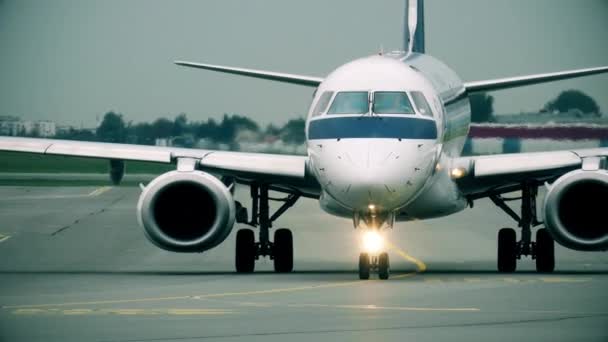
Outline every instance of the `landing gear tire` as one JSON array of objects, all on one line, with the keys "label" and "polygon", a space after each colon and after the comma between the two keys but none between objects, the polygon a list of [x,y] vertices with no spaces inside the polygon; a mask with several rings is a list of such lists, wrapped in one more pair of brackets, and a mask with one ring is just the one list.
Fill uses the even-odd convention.
[{"label": "landing gear tire", "polygon": [[274,267],[276,272],[283,273],[291,272],[293,269],[293,241],[292,232],[288,229],[276,229],[274,236],[274,245],[273,249],[274,255]]},{"label": "landing gear tire", "polygon": [[538,230],[536,234],[536,242],[535,246],[536,258],[536,266],[537,272],[548,273],[553,272],[555,265],[554,242],[547,230],[543,228]]},{"label": "landing gear tire", "polygon": [[366,253],[361,253],[359,257],[359,277],[361,280],[365,280],[369,279],[370,275],[370,258],[368,254]]},{"label": "landing gear tire", "polygon": [[256,249],[255,238],[253,230],[249,229],[242,229],[237,232],[236,240],[235,257],[235,265],[237,273],[250,273],[254,271],[256,255]]},{"label": "landing gear tire", "polygon": [[389,258],[388,254],[386,252],[379,254],[378,261],[378,275],[380,279],[385,280],[389,278],[390,272],[390,267]]},{"label": "landing gear tire", "polygon": [[504,273],[508,273],[516,271],[517,255],[517,248],[516,233],[514,229],[508,228],[504,228],[499,231],[498,236],[498,246],[497,261],[498,271]]}]

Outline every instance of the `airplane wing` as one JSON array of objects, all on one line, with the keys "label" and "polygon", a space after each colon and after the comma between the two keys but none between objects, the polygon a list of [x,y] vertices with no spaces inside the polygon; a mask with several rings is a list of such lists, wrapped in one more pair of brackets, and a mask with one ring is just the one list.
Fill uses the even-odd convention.
[{"label": "airplane wing", "polygon": [[466,89],[469,93],[493,91],[506,89],[523,86],[574,78],[608,72],[608,66],[598,67],[581,69],[540,74],[528,75],[497,79],[470,82],[466,82],[464,85]]},{"label": "airplane wing", "polygon": [[302,188],[313,196],[318,185],[314,178],[307,174],[307,167],[308,157],[304,156],[268,154],[181,148],[93,142],[11,137],[0,137],[0,151],[26,152],[30,153],[108,159],[140,161],[163,163],[176,163],[181,158],[193,159],[197,161],[200,169],[222,175],[235,177],[242,182],[261,180],[267,181],[286,188]]},{"label": "airplane wing", "polygon": [[178,65],[183,66],[202,69],[215,71],[232,74],[275,81],[312,87],[317,87],[323,80],[323,78],[317,77],[268,71],[262,70],[233,67],[209,64],[198,63],[183,61],[175,61],[174,63]]},{"label": "airplane wing", "polygon": [[503,154],[454,158],[450,166],[451,170],[460,169],[459,173],[464,176],[456,180],[462,192],[471,199],[486,197],[492,194],[497,194],[519,190],[523,181],[528,181],[541,183],[546,182],[551,182],[567,172],[583,168],[585,158],[603,158],[608,157],[608,148],[593,148],[585,149],[542,152]]},{"label": "airplane wing", "polygon": [[[561,80],[580,77],[608,72],[608,66],[588,68],[548,73],[537,74],[479,81],[467,82],[464,85],[467,91],[471,93],[492,91]],[[183,61],[174,61],[177,65],[245,76],[312,87],[317,87],[324,79],[320,77],[293,74],[262,70],[244,68]]]}]

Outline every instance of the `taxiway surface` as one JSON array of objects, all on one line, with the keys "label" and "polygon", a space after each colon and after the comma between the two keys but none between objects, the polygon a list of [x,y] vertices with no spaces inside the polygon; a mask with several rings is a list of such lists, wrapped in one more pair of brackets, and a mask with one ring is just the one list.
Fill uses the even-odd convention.
[{"label": "taxiway surface", "polygon": [[[475,208],[447,218],[399,224],[388,235],[394,246],[390,251],[393,272],[389,281],[359,281],[355,272],[359,246],[358,235],[349,221],[325,215],[314,200],[302,200],[276,222],[275,227],[288,227],[293,230],[295,243],[295,271],[290,274],[273,274],[271,260],[258,261],[255,274],[243,275],[233,273],[234,237],[237,227],[226,241],[217,248],[202,254],[177,254],[159,250],[146,240],[134,217],[139,190],[135,187],[0,187],[0,341],[186,341],[205,340],[238,341],[406,341],[507,341],[520,340],[549,341],[608,341],[608,255],[604,253],[578,253],[557,246],[557,266],[554,274],[536,274],[532,260],[521,260],[518,273],[500,274],[495,272],[496,234],[500,227],[515,226],[508,217],[487,201],[477,201]],[[244,204],[247,192],[241,189],[238,194]]]}]

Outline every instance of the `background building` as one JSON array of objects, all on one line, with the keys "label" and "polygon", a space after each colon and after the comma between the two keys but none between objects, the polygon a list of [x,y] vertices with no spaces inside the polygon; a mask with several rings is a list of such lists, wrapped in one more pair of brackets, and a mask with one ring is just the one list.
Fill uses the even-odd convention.
[{"label": "background building", "polygon": [[9,136],[24,136],[47,137],[54,137],[57,132],[57,127],[55,122],[47,120],[33,121],[23,121],[17,116],[0,116],[0,135]]}]

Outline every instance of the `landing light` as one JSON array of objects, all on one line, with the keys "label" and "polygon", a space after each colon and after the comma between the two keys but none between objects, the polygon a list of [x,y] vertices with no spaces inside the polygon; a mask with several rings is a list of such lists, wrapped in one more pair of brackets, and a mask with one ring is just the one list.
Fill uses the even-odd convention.
[{"label": "landing light", "polygon": [[370,211],[374,211],[376,208],[374,204],[370,204],[369,203],[368,208]]},{"label": "landing light", "polygon": [[464,168],[460,167],[456,168],[451,169],[450,174],[451,178],[454,179],[458,179],[463,177],[466,175],[466,171]]},{"label": "landing light", "polygon": [[362,238],[363,250],[368,253],[373,254],[378,254],[382,250],[384,243],[384,239],[382,235],[376,230],[369,230],[364,233]]}]

